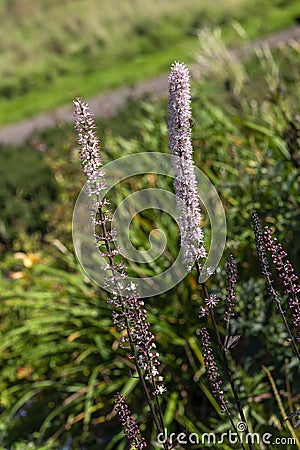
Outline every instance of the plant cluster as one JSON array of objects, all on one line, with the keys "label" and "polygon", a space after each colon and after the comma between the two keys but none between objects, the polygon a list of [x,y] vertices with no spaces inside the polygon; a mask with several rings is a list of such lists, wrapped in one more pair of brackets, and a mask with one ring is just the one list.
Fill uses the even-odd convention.
[{"label": "plant cluster", "polygon": [[[224,319],[226,323],[226,333],[223,340],[216,317],[218,301],[215,295],[209,293],[206,282],[201,280],[202,261],[207,255],[203,242],[203,231],[201,225],[201,212],[194,169],[191,133],[190,83],[188,70],[183,63],[173,63],[169,80],[169,118],[168,122],[169,144],[172,155],[175,177],[174,186],[180,233],[185,263],[189,272],[196,266],[204,301],[200,308],[200,317],[209,316],[223,365],[232,393],[232,400],[236,406],[236,413],[231,412],[232,406],[226,398],[222,387],[223,383],[215,357],[208,329],[203,325],[198,331],[203,351],[204,364],[212,394],[220,408],[220,413],[226,413],[234,432],[239,436],[236,418],[238,413],[246,435],[252,428],[246,418],[235,379],[232,372],[231,349],[237,345],[241,336],[231,334],[230,323],[237,300],[235,290],[237,279],[234,259],[230,255],[227,265],[227,291],[225,301]],[[108,208],[109,202],[100,198],[100,193],[105,187],[105,173],[101,170],[100,147],[94,131],[96,127],[89,106],[79,98],[75,102],[75,126],[77,131],[83,169],[88,179],[87,190],[96,207],[96,215],[93,219],[95,225],[100,227],[100,234],[94,234],[101,255],[107,258],[107,269],[110,273],[106,286],[113,286],[111,302],[113,309],[114,322],[118,329],[126,335],[120,338],[121,345],[129,350],[128,356],[134,363],[135,370],[140,381],[159,437],[166,429],[159,397],[166,389],[161,383],[163,378],[158,369],[159,365],[154,336],[149,330],[146,311],[133,284],[125,281],[127,276],[122,263],[115,263],[115,257],[120,253],[116,247],[116,231],[107,227],[112,217]],[[271,233],[271,229],[267,227],[263,236],[257,212],[253,211],[252,216],[256,246],[262,273],[266,279],[267,289],[281,316],[291,345],[299,361],[300,357],[297,341],[299,341],[300,305],[297,295],[300,289],[292,264],[286,259],[287,254]],[[121,423],[131,449],[142,449],[147,447],[146,440],[141,436],[141,432],[133,417],[123,396],[117,392],[116,397],[116,410],[120,417]],[[271,252],[272,260],[284,286],[283,294],[287,297],[287,303],[292,317],[289,322],[283,304],[283,299],[274,288],[274,283],[266,254],[267,249]],[[162,447],[166,450],[179,446],[182,442],[178,440],[174,443],[172,439],[163,441]],[[245,444],[243,436],[239,443],[242,448],[254,449],[254,444],[251,440]],[[300,444],[295,431],[288,425],[298,449]],[[285,420],[299,416],[300,410],[294,410]],[[187,431],[180,435],[188,436]]]},{"label": "plant cluster", "polygon": [[[43,213],[33,228],[22,229],[17,219],[8,214],[2,220],[13,232],[2,245],[11,250],[1,257],[1,316],[0,333],[1,370],[0,442],[3,449],[113,448],[126,449],[127,443],[115,417],[114,398],[122,424],[135,447],[155,447],[158,431],[165,427],[171,433],[200,434],[212,431],[219,433],[233,428],[242,412],[249,430],[288,438],[297,432],[299,400],[298,341],[299,332],[298,271],[299,176],[297,164],[297,145],[299,126],[294,108],[283,95],[274,103],[274,96],[260,103],[237,103],[234,92],[229,111],[212,103],[195,85],[193,141],[195,164],[208,175],[219,191],[226,209],[228,224],[227,260],[202,287],[198,281],[203,252],[193,252],[199,259],[184,281],[178,286],[143,305],[134,287],[126,284],[126,276],[120,280],[122,297],[112,298],[90,282],[75,260],[70,239],[71,210],[83,179],[79,170],[78,151],[72,131],[66,127],[61,130],[46,131],[29,144],[37,150],[37,160],[28,176],[36,183],[35,191],[25,192],[12,176],[10,184],[3,181],[1,203],[7,212],[16,185],[19,203],[32,212],[36,210]],[[101,160],[106,162],[119,156],[142,151],[165,151],[168,139],[164,104],[152,105],[144,103],[136,108],[132,105],[131,127],[124,120],[129,114],[128,110],[104,128]],[[174,166],[180,179],[175,186],[179,198],[178,207],[185,212],[181,225],[181,241],[197,232],[199,248],[207,246],[208,223],[203,207],[200,213],[204,243],[198,228],[199,209],[184,203],[193,187],[192,176],[184,181],[183,174],[191,172],[194,162],[188,157],[188,172],[179,165],[184,145],[190,145],[191,121],[189,116],[169,121],[169,132],[180,146],[174,152]],[[162,270],[178,253],[177,224],[163,214],[146,211],[135,218],[130,231],[136,246],[146,250],[148,243],[145,237],[154,227],[163,229],[168,237],[168,254],[140,273],[150,276]],[[125,180],[103,208],[113,210],[128,192],[155,185],[163,189],[173,189],[170,180],[148,175],[136,180]],[[97,239],[106,254],[102,225],[107,224],[106,232],[111,233],[109,222],[95,214]],[[250,225],[251,212],[256,209],[268,227],[265,231],[260,228],[257,214],[253,214],[257,251]],[[90,118],[82,144],[95,143],[95,131]],[[143,377],[156,417],[155,421],[143,387]],[[35,174],[42,173],[50,191],[41,189],[41,180]],[[196,218],[195,228],[189,230],[186,215]],[[112,240],[109,254],[120,261]],[[161,386],[160,375],[167,392],[151,394]],[[82,159],[88,173],[94,168],[87,159]],[[24,152],[24,165],[30,163],[32,156]],[[215,448],[230,449],[233,445],[225,442]],[[111,283],[113,264],[108,270],[107,282]],[[126,139],[115,136],[118,129],[123,131]],[[137,269],[128,262],[127,274]],[[187,241],[186,254],[191,254],[191,243]],[[267,279],[267,288],[259,274],[260,270]],[[172,90],[173,99],[183,90]],[[185,67],[176,65],[173,69],[181,71]],[[293,101],[298,96],[295,84]],[[137,379],[139,367],[142,376]]]}]

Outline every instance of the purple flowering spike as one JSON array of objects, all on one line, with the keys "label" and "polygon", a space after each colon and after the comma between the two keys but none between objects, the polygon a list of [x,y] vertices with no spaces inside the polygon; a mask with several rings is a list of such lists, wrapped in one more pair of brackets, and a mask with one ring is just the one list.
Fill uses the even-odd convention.
[{"label": "purple flowering spike", "polygon": [[105,187],[105,184],[103,179],[104,175],[103,171],[101,170],[102,164],[100,153],[99,141],[96,132],[96,126],[94,121],[94,117],[87,103],[83,102],[81,98],[77,98],[74,102],[75,128],[77,132],[77,137],[80,150],[81,161],[83,169],[88,181],[89,194],[100,194]]},{"label": "purple flowering spike", "polygon": [[[289,325],[286,318],[285,313],[281,305],[281,300],[278,292],[274,288],[274,283],[267,258],[266,253],[266,248],[268,248],[272,251],[273,244],[270,240],[269,233],[268,232],[264,235],[262,231],[259,218],[256,212],[252,211],[252,220],[256,246],[261,267],[262,274],[265,276],[268,293],[272,296],[273,301],[274,301],[283,321],[286,330],[293,348],[299,360],[300,360],[300,353],[293,336]],[[293,306],[293,325],[298,328],[300,324],[300,309],[298,300],[295,291],[292,294],[292,303],[289,304],[290,307]],[[273,250],[275,258],[274,263],[278,263],[278,257],[277,252],[282,250],[281,245],[280,247],[274,246]],[[293,275],[292,277],[292,284],[296,281]],[[299,332],[297,340],[300,341]],[[280,256],[282,262],[283,255]]]},{"label": "purple flowering spike", "polygon": [[268,292],[272,297],[274,301],[278,304],[280,303],[279,293],[274,289],[274,284],[269,263],[267,258],[263,235],[259,218],[256,212],[257,211],[253,211],[251,215],[256,247],[261,268],[261,271],[264,276],[266,280],[266,284]]},{"label": "purple flowering spike", "polygon": [[105,176],[102,165],[99,142],[96,133],[96,127],[93,115],[87,103],[78,97],[74,102],[75,125],[83,170],[87,178],[88,192],[97,213],[92,215],[94,225],[100,230],[94,236],[100,255],[108,261],[105,269],[108,273],[105,280],[106,286],[112,293],[109,303],[114,307],[113,316],[113,322],[121,332],[125,330],[128,332],[121,338],[120,346],[129,348],[130,352],[129,358],[135,358],[135,363],[152,385],[154,395],[162,394],[166,389],[162,383],[163,379],[158,372],[159,361],[153,334],[150,330],[150,325],[147,319],[147,314],[144,304],[137,291],[134,283],[129,282],[126,271],[126,267],[122,261],[116,261],[116,257],[120,257],[120,251],[116,244],[117,238],[116,231],[111,228],[112,215],[108,207],[109,203],[107,199],[101,199],[101,193],[105,186]]},{"label": "purple flowering spike", "polygon": [[121,263],[114,263],[115,257],[119,256],[120,251],[116,244],[117,238],[115,230],[111,228],[112,216],[109,207],[109,201],[105,198],[101,200],[101,194],[105,186],[105,174],[102,168],[102,164],[99,141],[96,132],[96,127],[93,114],[90,109],[89,105],[80,98],[77,98],[74,102],[75,129],[76,129],[82,167],[87,179],[87,193],[91,200],[90,206],[92,219],[95,226],[94,239],[100,256],[109,259],[105,270],[109,273],[105,279],[106,287],[116,286],[116,290],[122,291],[124,285],[123,280],[127,276]]},{"label": "purple flowering spike", "polygon": [[175,174],[174,189],[176,196],[176,206],[179,213],[179,223],[181,239],[181,245],[183,249],[185,262],[188,270],[191,270],[196,260],[199,264],[199,259],[206,257],[206,251],[203,245],[203,232],[201,226],[201,213],[193,160],[193,150],[191,137],[190,78],[187,67],[183,63],[177,62],[172,65],[169,80],[169,104],[168,108],[169,112],[168,120],[169,140],[169,147],[173,157],[173,166]]},{"label": "purple flowering spike", "polygon": [[211,390],[212,394],[217,401],[221,409],[221,412],[227,412],[227,401],[225,400],[223,391],[221,390],[222,382],[220,374],[213,354],[212,349],[209,333],[205,327],[200,329],[200,338],[203,350],[203,354],[206,371],[207,376]]},{"label": "purple flowering spike", "polygon": [[[287,297],[288,305],[291,311],[292,317],[292,323],[294,327],[299,329],[300,325],[300,306],[298,298],[298,295],[300,291],[300,287],[297,276],[294,272],[294,269],[287,257],[287,253],[283,250],[282,245],[278,242],[277,238],[272,236],[272,230],[266,226],[265,228],[263,237],[266,248],[271,252],[272,259],[278,274],[281,279],[284,286],[284,293]],[[297,340],[300,342],[300,332],[298,332]]]},{"label": "purple flowering spike", "polygon": [[236,266],[233,255],[230,255],[227,261],[226,269],[227,275],[227,290],[225,302],[225,310],[224,314],[225,314],[224,320],[228,322],[230,321],[230,317],[235,315],[234,314],[233,309],[235,305],[236,301],[235,285],[237,281],[237,273]]},{"label": "purple flowering spike", "polygon": [[119,417],[124,433],[130,444],[130,448],[133,448],[137,450],[142,450],[147,447],[146,441],[142,436],[139,428],[135,421],[132,417],[131,412],[128,406],[124,397],[118,392],[115,396],[115,409]]}]

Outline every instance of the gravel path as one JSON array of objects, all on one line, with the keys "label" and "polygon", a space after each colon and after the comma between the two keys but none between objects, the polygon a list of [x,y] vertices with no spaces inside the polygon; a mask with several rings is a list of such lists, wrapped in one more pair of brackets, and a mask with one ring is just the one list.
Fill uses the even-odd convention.
[{"label": "gravel path", "polygon": [[[132,88],[124,87],[94,97],[89,99],[89,103],[94,113],[96,118],[109,118],[116,114],[119,110],[125,106],[129,98],[134,99],[139,98],[146,94],[154,98],[162,97],[167,94],[167,83],[168,73],[140,83]],[[73,114],[72,105],[63,107],[59,107],[54,111],[42,113],[35,117],[0,128],[0,144],[20,144],[36,131],[44,129],[48,127],[56,127],[58,122],[73,122]],[[287,43],[293,40],[300,40],[300,25],[295,27],[273,34],[265,38],[255,41],[235,52],[238,57],[242,57],[248,54],[256,48],[266,45],[274,47],[281,43]],[[192,73],[196,68],[195,64],[190,66]]]}]

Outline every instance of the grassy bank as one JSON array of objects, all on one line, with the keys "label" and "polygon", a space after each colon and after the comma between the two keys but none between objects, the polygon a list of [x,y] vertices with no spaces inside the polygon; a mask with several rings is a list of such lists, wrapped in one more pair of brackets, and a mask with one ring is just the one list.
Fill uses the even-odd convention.
[{"label": "grassy bank", "polygon": [[125,0],[104,1],[88,0],[58,2],[54,1],[16,0],[3,2],[0,6],[1,29],[0,34],[0,49],[1,53],[0,68],[2,74],[0,84],[0,124],[14,122],[71,101],[77,94],[86,97],[118,87],[132,84],[168,70],[174,60],[191,61],[198,47],[196,36],[198,29],[206,25],[221,26],[225,42],[239,46],[239,39],[232,26],[233,21],[238,21],[246,31],[248,39],[256,38],[285,27],[292,26],[300,13],[300,9],[297,1],[232,0],[225,3],[220,1],[212,2],[207,1],[197,2],[190,0],[172,0],[144,2]]}]

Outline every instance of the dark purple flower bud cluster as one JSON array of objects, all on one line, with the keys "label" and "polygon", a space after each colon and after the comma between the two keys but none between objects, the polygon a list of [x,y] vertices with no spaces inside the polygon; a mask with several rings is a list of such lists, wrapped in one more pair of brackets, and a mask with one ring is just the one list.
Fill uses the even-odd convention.
[{"label": "dark purple flower bud cluster", "polygon": [[178,219],[179,223],[181,239],[181,243],[184,253],[185,262],[188,270],[191,270],[195,262],[202,258],[206,257],[206,251],[203,244],[203,233],[201,225],[201,213],[193,160],[193,151],[191,139],[191,132],[190,81],[189,72],[186,66],[182,63],[176,62],[172,66],[169,78],[169,114],[168,118],[169,144],[170,150],[173,156],[173,166],[175,174],[174,189],[176,197],[176,206],[179,213]]},{"label": "dark purple flower bud cluster", "polygon": [[[282,319],[290,341],[297,356],[300,361],[300,354],[289,325],[284,311],[281,304],[281,300],[279,294],[274,288],[274,282],[271,273],[266,255],[266,247],[270,250],[276,269],[278,270],[285,284],[285,293],[288,297],[288,303],[292,312],[293,320],[293,325],[298,328],[300,324],[300,310],[297,295],[298,291],[298,287],[293,269],[287,259],[286,261],[286,254],[277,240],[274,241],[268,228],[263,235],[260,222],[256,212],[252,212],[252,219],[255,237],[255,241],[260,262],[262,272],[265,277],[268,291],[272,298],[275,302]],[[300,333],[298,333],[297,339],[300,343]]]},{"label": "dark purple flower bud cluster", "polygon": [[225,400],[223,391],[221,390],[222,382],[221,378],[213,353],[209,334],[206,328],[204,327],[200,329],[200,338],[203,350],[203,354],[206,371],[207,376],[212,393],[214,397],[217,401],[221,409],[221,412],[227,412],[227,401]]},{"label": "dark purple flower bud cluster", "polygon": [[262,273],[265,276],[268,293],[272,296],[273,300],[278,303],[280,302],[279,293],[274,289],[272,276],[268,260],[266,254],[264,239],[261,227],[259,218],[255,210],[252,213],[252,221],[255,239],[255,242]]},{"label": "dark purple flower bud cluster", "polygon": [[235,305],[236,301],[235,285],[237,281],[237,273],[236,266],[233,255],[230,255],[227,261],[226,269],[227,277],[227,289],[225,301],[225,310],[224,314],[225,314],[224,320],[228,322],[230,321],[230,317],[235,315],[234,314],[233,309]]},{"label": "dark purple flower bud cluster", "polygon": [[147,447],[146,441],[141,435],[140,429],[133,418],[130,410],[128,406],[124,397],[118,392],[115,396],[115,409],[119,417],[124,433],[130,444],[130,448],[138,450],[142,450]]},{"label": "dark purple flower bud cluster", "polygon": [[[287,297],[289,307],[292,313],[293,320],[292,322],[294,327],[299,328],[300,326],[300,306],[299,301],[297,295],[300,291],[300,286],[298,282],[298,276],[294,273],[294,269],[287,257],[287,253],[283,250],[282,245],[278,242],[277,238],[272,236],[272,231],[269,227],[265,227],[264,236],[264,242],[267,249],[271,252],[272,260],[275,266],[277,272],[283,283],[284,287],[284,293]],[[300,332],[298,335],[298,341],[300,341]]]}]

